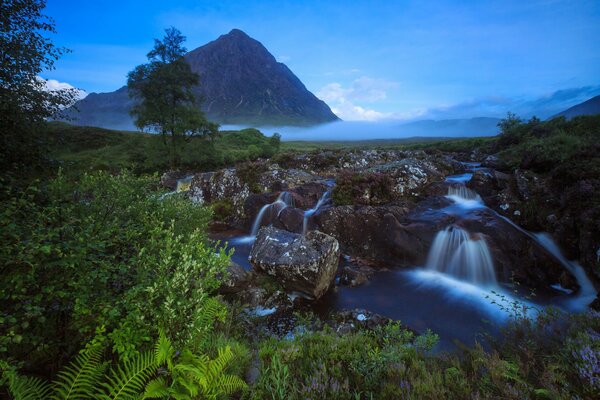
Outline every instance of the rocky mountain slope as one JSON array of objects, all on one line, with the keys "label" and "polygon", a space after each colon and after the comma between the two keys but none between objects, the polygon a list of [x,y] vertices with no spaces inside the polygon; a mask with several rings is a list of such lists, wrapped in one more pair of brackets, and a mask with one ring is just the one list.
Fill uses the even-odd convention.
[{"label": "rocky mountain slope", "polygon": [[[195,93],[202,102],[201,107],[210,120],[223,124],[243,124],[260,126],[275,125],[296,125],[301,126],[319,124],[339,120],[325,103],[312,94],[285,64],[277,62],[275,58],[263,45],[240,30],[234,29],[229,33],[201,47],[195,49],[186,54],[185,59],[190,63],[192,70],[200,75],[200,85],[195,88]],[[126,86],[113,92],[107,93],[93,93],[74,105],[78,111],[73,110],[69,113],[72,124],[96,126],[117,129],[133,129],[133,123],[128,111],[133,104],[128,95]]]},{"label": "rocky mountain slope", "polygon": [[592,98],[586,101],[569,108],[555,115],[554,117],[564,116],[568,119],[572,118],[576,116],[585,115],[593,115],[600,114],[600,95]]}]

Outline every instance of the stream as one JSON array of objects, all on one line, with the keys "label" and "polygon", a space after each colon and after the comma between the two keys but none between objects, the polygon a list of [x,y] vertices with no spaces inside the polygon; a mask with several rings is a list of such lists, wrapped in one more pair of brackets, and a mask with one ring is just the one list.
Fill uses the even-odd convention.
[{"label": "stream", "polygon": [[[566,259],[548,234],[528,232],[514,224],[509,218],[501,217],[540,245],[577,279],[580,289],[575,294],[555,284],[530,300],[525,290],[511,284],[497,282],[494,263],[484,237],[476,232],[468,232],[462,228],[452,225],[438,232],[429,251],[426,265],[416,265],[412,268],[397,268],[393,265],[374,274],[366,283],[356,287],[337,285],[309,307],[317,314],[324,317],[332,312],[351,309],[363,309],[400,321],[419,333],[429,329],[441,336],[438,350],[455,348],[455,340],[470,345],[483,338],[482,333],[496,334],[511,315],[510,308],[517,304],[527,306],[527,312],[533,315],[544,307],[553,306],[572,312],[584,311],[597,294],[579,263]],[[480,196],[465,186],[480,165],[466,162],[467,173],[445,177],[447,182],[451,183],[446,197],[453,203],[440,209],[424,211],[424,218],[439,218],[444,212],[460,219],[475,218],[478,210],[487,209]],[[269,224],[268,214],[280,213],[282,209],[293,206],[290,196],[283,191],[275,202],[264,206],[255,218],[251,234],[230,233],[217,238],[228,243],[226,247],[236,249],[231,260],[247,269],[252,269],[248,258],[256,233],[260,227]],[[332,183],[313,209],[304,211],[304,233],[311,228],[311,217],[331,205]],[[340,269],[350,264],[348,255],[340,258]]]}]

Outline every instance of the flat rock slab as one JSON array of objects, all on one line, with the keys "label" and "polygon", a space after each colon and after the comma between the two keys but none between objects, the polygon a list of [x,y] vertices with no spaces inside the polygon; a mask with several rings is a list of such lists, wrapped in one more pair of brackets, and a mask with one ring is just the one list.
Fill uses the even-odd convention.
[{"label": "flat rock slab", "polygon": [[288,291],[296,291],[301,292],[315,299],[321,297],[330,287],[335,277],[337,271],[340,253],[339,245],[336,239],[319,231],[310,231],[305,236],[272,227],[262,227],[258,233],[250,254],[249,259],[256,271],[272,276]]}]

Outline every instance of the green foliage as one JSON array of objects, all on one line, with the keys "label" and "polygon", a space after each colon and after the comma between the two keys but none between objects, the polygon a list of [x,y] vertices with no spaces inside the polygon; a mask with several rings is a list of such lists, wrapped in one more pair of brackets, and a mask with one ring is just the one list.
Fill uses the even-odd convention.
[{"label": "green foliage", "polygon": [[58,374],[58,378],[54,385],[55,394],[51,397],[56,400],[64,400],[85,398],[95,391],[95,386],[100,379],[107,364],[101,363],[102,353],[102,349],[100,345],[96,344],[83,350],[81,353],[76,356],[74,361],[69,365],[63,368]]},{"label": "green foliage", "polygon": [[45,119],[55,114],[64,106],[69,105],[75,100],[76,90],[67,90],[49,91],[45,89],[46,83],[39,75],[54,68],[54,63],[66,50],[55,46],[48,35],[55,33],[54,21],[42,13],[46,2],[42,0],[7,0],[0,3],[0,57],[2,61],[0,71],[0,169],[7,172],[18,173],[21,177],[35,172],[43,173],[43,168],[47,167],[45,156],[45,149],[41,145],[38,135],[38,129]]},{"label": "green foliage", "polygon": [[117,351],[126,357],[135,355],[135,349],[152,341],[151,333],[159,324],[170,328],[179,344],[189,340],[198,329],[204,329],[201,316],[210,293],[218,286],[217,275],[223,272],[228,263],[228,255],[207,244],[205,229],[211,218],[210,209],[196,206],[174,195],[163,200],[153,189],[157,177],[136,178],[128,172],[115,176],[105,173],[86,174],[77,182],[71,182],[61,175],[44,185],[33,185],[19,193],[3,187],[0,215],[0,256],[4,278],[0,283],[0,298],[3,305],[0,316],[0,356],[27,359],[28,364],[56,368],[85,341],[93,336],[97,326],[106,326]]},{"label": "green foliage", "polygon": [[[79,175],[83,171],[104,170],[116,173],[124,169],[129,169],[137,173],[162,172],[170,168],[169,148],[165,147],[159,135],[114,131],[100,128],[71,126],[64,123],[53,122],[46,125],[40,132],[50,151],[50,155],[71,175]],[[265,137],[260,131],[253,129],[246,129],[241,131],[224,131],[210,140],[200,137],[189,137],[180,152],[180,169],[193,171],[213,170],[237,163],[255,159],[259,157],[271,157],[276,150],[272,143],[272,138]],[[251,145],[259,150],[251,155],[248,150]]]},{"label": "green foliage", "polygon": [[[246,388],[245,382],[235,375],[227,374],[227,369],[236,357],[229,347],[217,348],[218,356],[213,359],[204,354],[197,355],[185,348],[180,357],[166,335],[162,330],[153,352],[143,352],[128,360],[122,361],[112,367],[108,374],[103,374],[107,364],[101,361],[101,348],[98,344],[86,347],[69,366],[62,370],[51,386],[40,379],[21,376],[11,369],[3,373],[3,381],[6,381],[9,392],[14,399],[31,400],[43,400],[50,398],[57,400],[80,399],[119,400],[139,398],[190,399],[205,399],[214,400],[227,397]],[[161,367],[167,368],[164,372],[158,373]]]},{"label": "green foliage", "polygon": [[211,204],[212,209],[215,220],[220,221],[226,221],[235,213],[234,206],[231,200],[227,199],[220,200],[214,201]]},{"label": "green foliage", "polygon": [[509,115],[509,117],[501,122],[502,126],[502,132],[499,136],[496,148],[502,161],[509,167],[529,169],[539,172],[548,172],[558,165],[583,158],[587,158],[598,151],[590,151],[598,146],[600,135],[600,116],[580,116],[567,121],[563,116],[549,121],[542,122],[535,117],[524,123],[513,115]]},{"label": "green foliage", "polygon": [[266,164],[259,162],[249,162],[241,165],[236,169],[236,173],[242,182],[248,185],[250,189],[254,193],[261,193],[262,190],[259,184],[259,179],[261,174],[267,170]]},{"label": "green foliage", "polygon": [[148,129],[161,134],[166,146],[168,137],[170,144],[169,148],[172,166],[177,166],[181,160],[181,148],[188,136],[214,136],[218,130],[218,126],[207,121],[197,104],[197,100],[192,90],[199,82],[199,76],[192,71],[190,66],[183,58],[187,50],[182,45],[186,38],[176,29],[172,27],[166,30],[166,34],[162,41],[155,39],[155,47],[148,55],[149,63],[138,66],[128,74],[128,87],[130,95],[138,101],[133,107],[131,113],[136,119],[136,126],[142,129]]}]

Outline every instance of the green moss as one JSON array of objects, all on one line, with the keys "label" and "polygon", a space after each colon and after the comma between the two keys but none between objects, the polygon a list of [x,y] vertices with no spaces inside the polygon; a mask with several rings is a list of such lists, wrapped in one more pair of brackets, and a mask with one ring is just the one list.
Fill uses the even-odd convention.
[{"label": "green moss", "polygon": [[234,205],[230,199],[223,199],[216,201],[212,202],[211,205],[213,212],[213,218],[217,221],[226,221],[233,215],[234,211]]},{"label": "green moss", "polygon": [[265,163],[259,162],[248,162],[242,164],[237,167],[236,172],[237,175],[243,183],[247,184],[250,189],[252,193],[261,193],[262,191],[259,184],[260,175],[267,170]]}]

